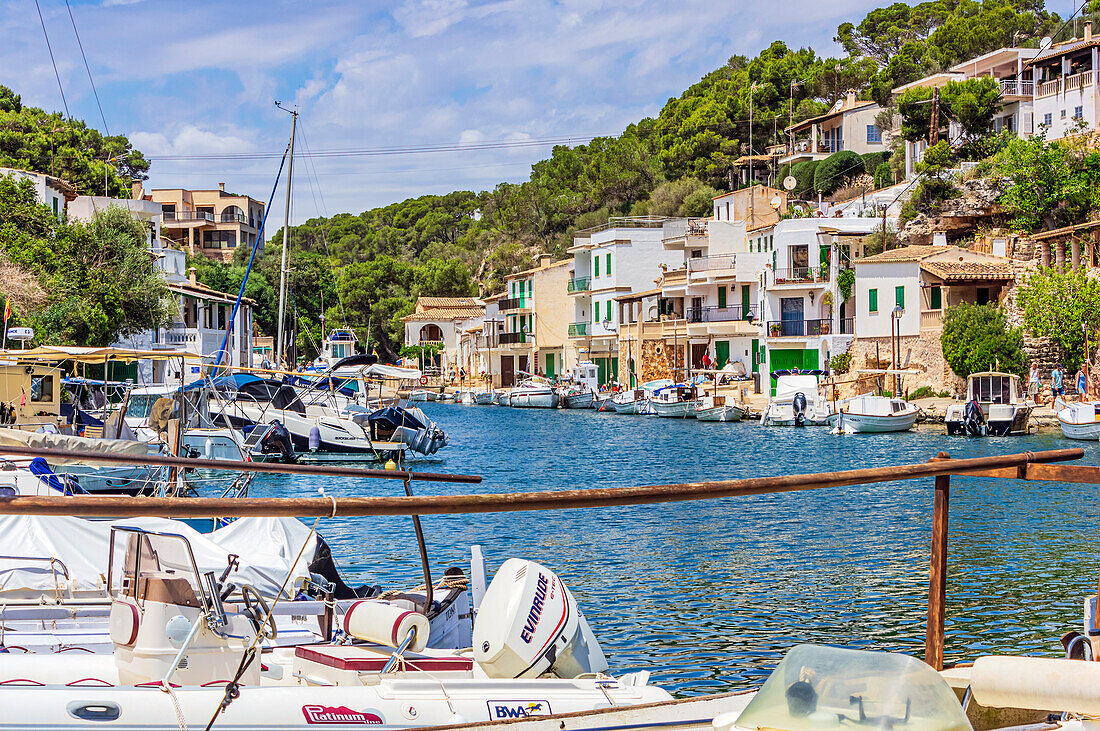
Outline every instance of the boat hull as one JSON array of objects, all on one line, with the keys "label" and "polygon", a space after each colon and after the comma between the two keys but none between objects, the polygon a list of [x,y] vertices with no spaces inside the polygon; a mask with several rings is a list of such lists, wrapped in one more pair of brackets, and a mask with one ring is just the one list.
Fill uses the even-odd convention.
[{"label": "boat hull", "polygon": [[612,403],[616,413],[632,415],[637,414],[645,414],[649,403],[641,399],[626,403]]},{"label": "boat hull", "polygon": [[474,395],[474,403],[478,405],[489,405],[493,404],[497,397],[496,393],[492,391],[480,392]]},{"label": "boat hull", "polygon": [[568,395],[564,397],[564,406],[568,409],[587,409],[592,408],[595,398],[594,394],[590,392]]},{"label": "boat hull", "polygon": [[510,396],[510,406],[520,408],[555,408],[557,405],[557,396],[551,389],[539,389],[535,390],[529,390],[513,391]]},{"label": "boat hull", "polygon": [[695,401],[662,402],[651,400],[649,403],[651,409],[658,417],[671,418],[695,418]]},{"label": "boat hull", "polygon": [[735,405],[727,405],[704,409],[697,409],[694,417],[700,421],[721,422],[736,422],[741,420],[744,415],[743,409]]},{"label": "boat hull", "polygon": [[844,413],[830,416],[828,422],[830,426],[848,433],[885,433],[909,431],[914,426],[919,412],[886,416]]}]

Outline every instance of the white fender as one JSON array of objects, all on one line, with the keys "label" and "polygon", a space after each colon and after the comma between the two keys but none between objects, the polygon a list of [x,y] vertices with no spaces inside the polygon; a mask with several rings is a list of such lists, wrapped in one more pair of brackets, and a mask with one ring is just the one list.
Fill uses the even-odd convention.
[{"label": "white fender", "polygon": [[416,627],[416,636],[409,649],[414,652],[421,652],[427,645],[430,633],[429,620],[423,614],[378,601],[365,600],[352,603],[344,617],[343,625],[345,633],[358,639],[396,648],[404,639],[412,628]]}]

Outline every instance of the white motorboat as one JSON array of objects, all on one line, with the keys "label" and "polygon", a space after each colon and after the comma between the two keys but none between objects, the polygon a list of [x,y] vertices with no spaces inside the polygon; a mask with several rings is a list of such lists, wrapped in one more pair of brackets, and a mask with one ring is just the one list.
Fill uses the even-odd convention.
[{"label": "white motorboat", "polygon": [[409,394],[408,400],[412,402],[425,402],[434,401],[436,396],[434,392],[424,389],[414,389]]},{"label": "white motorboat", "polygon": [[[260,661],[259,647],[277,638],[270,605],[244,578],[239,590],[245,601],[231,604],[221,598],[230,585],[213,571],[202,574],[185,537],[133,528],[115,528],[111,537],[112,555],[106,571],[111,649],[108,653],[0,654],[0,684],[9,695],[3,722],[11,728],[81,728],[122,719],[129,728],[170,729],[205,727],[218,712],[218,723],[232,728],[307,729],[319,725],[404,727],[431,726],[608,710],[614,720],[628,707],[670,703],[670,694],[647,683],[648,672],[610,676],[606,659],[573,596],[556,575],[538,564],[513,558],[501,565],[481,600],[468,651],[430,648],[430,622],[420,611],[367,599],[350,604],[341,623],[344,634],[364,644],[315,644],[266,648]],[[115,551],[116,530],[125,549]]]},{"label": "white motorboat", "polygon": [[1058,405],[1057,417],[1064,436],[1071,439],[1093,441],[1100,439],[1100,402],[1094,401],[1067,403],[1059,400]]},{"label": "white motorboat", "polygon": [[724,422],[738,422],[744,417],[744,409],[740,404],[725,396],[708,395],[698,399],[695,408],[695,418],[701,421]]},{"label": "white motorboat", "polygon": [[775,394],[770,399],[762,419],[763,426],[817,426],[826,424],[831,412],[819,390],[819,378],[826,373],[820,370],[776,370],[770,375],[777,380]]},{"label": "white motorboat", "polygon": [[1020,378],[1014,374],[999,372],[982,372],[972,374],[968,377],[966,402],[949,405],[945,412],[945,423],[948,434],[974,436],[1000,436],[1026,434],[1029,428],[1029,419],[1034,405],[1022,398],[1020,390]]},{"label": "white motorboat", "polygon": [[468,389],[462,389],[457,392],[455,396],[457,403],[468,405],[472,405],[476,403],[475,399],[475,395],[473,391]]},{"label": "white motorboat", "polygon": [[558,395],[547,379],[536,376],[531,376],[523,381],[510,392],[510,406],[520,408],[556,408],[559,400]]},{"label": "white motorboat", "polygon": [[657,416],[668,418],[695,418],[695,407],[697,402],[694,388],[685,384],[676,384],[658,389],[649,400],[650,407]]},{"label": "white motorboat", "polygon": [[836,405],[837,409],[828,419],[828,425],[832,427],[836,433],[873,433],[904,432],[912,428],[920,412],[919,407],[902,399],[868,394],[863,394],[838,401]]}]

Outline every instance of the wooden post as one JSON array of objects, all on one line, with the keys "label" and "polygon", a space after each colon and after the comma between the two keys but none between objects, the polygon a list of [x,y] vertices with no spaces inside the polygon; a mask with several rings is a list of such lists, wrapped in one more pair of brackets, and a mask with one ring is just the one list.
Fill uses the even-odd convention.
[{"label": "wooden post", "polygon": [[[931,548],[931,555],[925,652],[925,662],[938,671],[943,669],[945,630],[946,579],[950,481],[950,475],[940,475],[935,478],[934,504]],[[944,458],[950,457],[946,452],[941,452],[938,456]]]},{"label": "wooden post", "polygon": [[936,144],[939,138],[939,127],[938,122],[940,98],[939,97],[939,87],[933,89],[933,96],[931,102],[931,112],[929,136],[929,145],[930,147]]}]

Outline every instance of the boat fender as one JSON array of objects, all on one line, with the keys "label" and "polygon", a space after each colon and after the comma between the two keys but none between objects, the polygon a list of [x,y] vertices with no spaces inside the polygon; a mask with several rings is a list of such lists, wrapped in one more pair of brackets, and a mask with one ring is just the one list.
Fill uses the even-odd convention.
[{"label": "boat fender", "polygon": [[310,452],[319,450],[321,441],[320,431],[318,426],[315,425],[310,428],[308,439],[309,448]]},{"label": "boat fender", "polygon": [[423,375],[419,378],[419,384],[422,385],[426,385],[428,382],[428,377]]},{"label": "boat fender", "polygon": [[379,601],[364,600],[352,603],[344,617],[343,628],[345,633],[358,639],[396,648],[404,639],[412,628],[416,627],[416,638],[408,648],[414,652],[421,652],[427,645],[430,632],[429,620],[423,614]]},{"label": "boat fender", "polygon": [[127,598],[118,598],[112,604],[109,617],[109,634],[112,641],[115,645],[132,646],[137,638],[140,625],[140,610],[134,602]]}]

